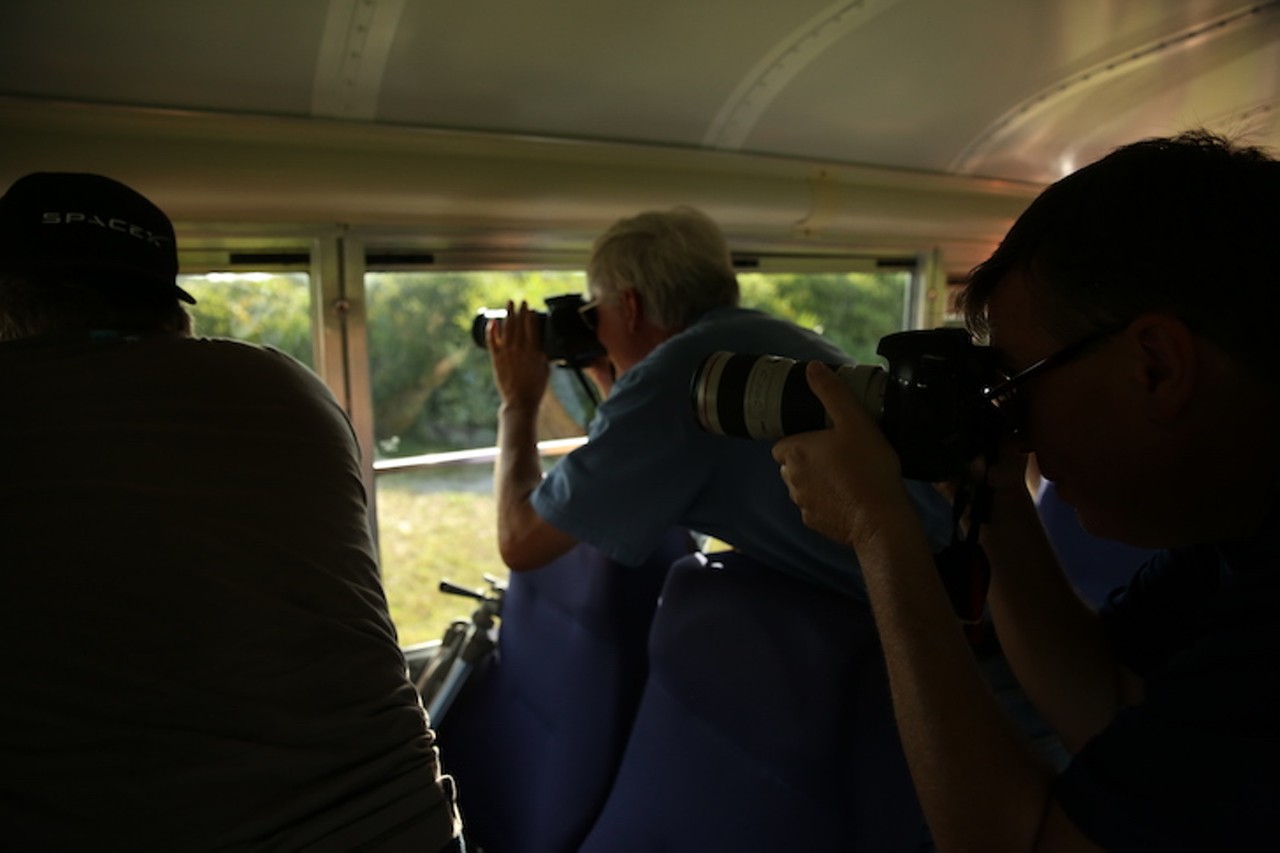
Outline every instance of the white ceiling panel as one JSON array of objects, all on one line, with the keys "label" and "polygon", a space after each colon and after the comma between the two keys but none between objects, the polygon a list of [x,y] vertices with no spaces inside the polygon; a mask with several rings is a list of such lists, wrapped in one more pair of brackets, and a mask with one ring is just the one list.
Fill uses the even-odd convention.
[{"label": "white ceiling panel", "polygon": [[1280,3],[1209,0],[854,0],[468,0],[6,0],[0,7],[0,96],[301,118],[313,117],[402,126],[705,149],[1043,183],[1125,141],[1202,124],[1280,148]]}]

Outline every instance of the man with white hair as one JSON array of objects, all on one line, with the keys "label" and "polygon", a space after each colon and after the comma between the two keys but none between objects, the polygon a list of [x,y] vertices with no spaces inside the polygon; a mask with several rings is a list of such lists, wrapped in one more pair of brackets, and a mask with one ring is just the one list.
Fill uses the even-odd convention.
[{"label": "man with white hair", "polygon": [[[596,240],[586,269],[590,298],[582,313],[602,343],[616,381],[589,428],[589,443],[570,454],[543,478],[536,446],[535,421],[550,370],[539,348],[537,317],[524,306],[509,305],[509,320],[489,325],[488,341],[501,398],[499,440],[501,454],[496,474],[499,544],[504,561],[515,571],[538,568],[583,540],[624,564],[642,563],[668,529],[681,526],[715,537],[769,567],[859,599],[864,596],[851,551],[805,528],[778,477],[766,443],[712,435],[698,426],[690,399],[691,379],[705,358],[717,350],[771,355],[847,363],[849,356],[814,332],[739,305],[739,288],[726,240],[715,222],[697,209],[682,207],[621,219]],[[949,530],[949,508],[924,484],[909,484],[929,527],[942,542]]]}]

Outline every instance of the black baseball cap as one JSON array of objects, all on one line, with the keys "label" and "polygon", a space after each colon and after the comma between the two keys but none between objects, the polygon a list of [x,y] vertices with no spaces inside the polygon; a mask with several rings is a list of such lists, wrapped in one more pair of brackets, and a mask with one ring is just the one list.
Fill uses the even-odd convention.
[{"label": "black baseball cap", "polygon": [[176,285],[178,262],[174,230],[168,217],[144,196],[124,184],[102,175],[82,173],[42,172],[27,175],[14,182],[0,200],[0,271],[19,272],[73,271],[103,275],[103,286],[117,287],[162,288],[181,301],[195,305],[195,299]]}]

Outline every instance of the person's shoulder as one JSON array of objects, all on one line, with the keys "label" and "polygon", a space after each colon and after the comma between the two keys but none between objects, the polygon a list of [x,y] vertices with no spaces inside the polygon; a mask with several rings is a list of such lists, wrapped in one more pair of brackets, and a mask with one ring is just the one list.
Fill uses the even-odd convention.
[{"label": "person's shoulder", "polygon": [[191,361],[202,361],[215,365],[240,366],[314,379],[315,375],[310,369],[295,358],[274,347],[235,339],[208,337],[191,337],[170,342],[175,352]]},{"label": "person's shoulder", "polygon": [[712,352],[723,351],[753,355],[782,355],[791,358],[845,363],[853,360],[820,334],[759,310],[735,306],[725,306],[705,313],[689,326],[664,341],[624,375],[614,389],[614,394],[634,388],[677,388],[686,393],[699,369]]},{"label": "person's shoulder", "polygon": [[699,360],[714,351],[721,350],[758,355],[774,354],[797,358],[844,362],[852,360],[834,344],[816,332],[760,310],[741,307],[726,307],[709,312],[685,330],[668,341],[672,350],[682,352],[688,360]]},{"label": "person's shoulder", "polygon": [[727,342],[739,340],[752,329],[782,322],[758,310],[732,306],[727,306],[711,310],[697,318],[694,322],[665,341],[654,352],[669,357],[680,355],[701,355],[721,347]]},{"label": "person's shoulder", "polygon": [[206,382],[218,385],[235,385],[244,392],[267,396],[303,397],[329,402],[333,398],[327,386],[310,368],[288,354],[269,346],[226,338],[191,337],[164,342],[156,355],[168,363],[173,370],[182,372],[192,382]]},{"label": "person's shoulder", "polygon": [[186,348],[190,351],[214,358],[260,359],[264,362],[298,364],[297,360],[272,346],[230,338],[210,337],[196,337],[191,337],[174,339],[169,342]]},{"label": "person's shoulder", "polygon": [[178,335],[134,335],[96,332],[90,334],[50,335],[0,342],[0,356],[17,362],[52,363],[81,359],[100,365],[113,365],[140,374],[152,375],[175,374],[198,376],[206,372],[225,372],[229,370],[255,370],[286,375],[310,375],[309,369],[288,355],[268,347],[231,339],[190,337]]}]

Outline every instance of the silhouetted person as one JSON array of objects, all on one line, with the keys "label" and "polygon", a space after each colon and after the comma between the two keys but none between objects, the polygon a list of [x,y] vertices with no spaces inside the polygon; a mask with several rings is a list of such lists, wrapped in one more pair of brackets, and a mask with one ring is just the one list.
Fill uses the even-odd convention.
[{"label": "silhouetted person", "polygon": [[18,180],[0,200],[0,663],[4,681],[0,713],[0,815],[5,846],[17,850],[457,850],[459,827],[451,781],[441,775],[433,736],[406,670],[378,577],[354,432],[330,393],[309,370],[277,351],[237,342],[191,338],[171,222],[151,202],[121,183],[97,175],[41,173]]},{"label": "silhouetted person", "polygon": [[1096,612],[1080,599],[1058,566],[1024,483],[1024,459],[1011,443],[989,475],[995,502],[981,538],[992,567],[990,603],[1001,645],[1023,687],[1072,756],[1057,775],[1010,724],[982,683],[945,597],[889,447],[874,423],[826,369],[812,364],[808,375],[836,426],[781,440],[774,451],[806,522],[858,551],[893,682],[896,714],[921,800],[939,850],[1235,851],[1274,847],[1276,803],[1280,802],[1280,489],[1280,367],[1273,328],[1280,311],[1273,246],[1280,229],[1280,164],[1264,153],[1197,132],[1129,145],[1047,188],[1022,214],[992,257],[974,271],[961,299],[971,327],[988,335],[1007,376],[995,396],[1019,439],[1091,533],[1142,547],[1164,548]]}]

